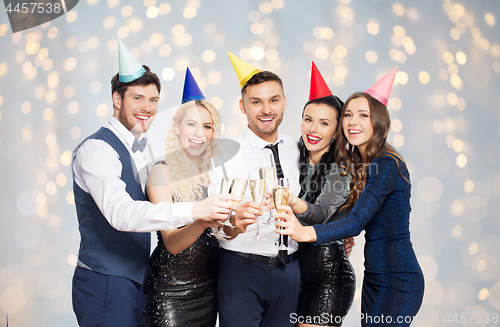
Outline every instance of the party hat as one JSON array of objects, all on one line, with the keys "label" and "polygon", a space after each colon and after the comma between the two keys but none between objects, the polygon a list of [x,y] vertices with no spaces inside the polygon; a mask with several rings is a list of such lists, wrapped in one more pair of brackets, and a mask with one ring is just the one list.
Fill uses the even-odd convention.
[{"label": "party hat", "polygon": [[182,104],[192,100],[204,100],[206,99],[195,80],[190,71],[187,67],[186,73],[184,87],[183,91]]},{"label": "party hat", "polygon": [[131,82],[143,76],[146,71],[143,67],[135,58],[122,42],[119,38],[118,41],[119,47],[119,81],[123,83]]},{"label": "party hat", "polygon": [[260,70],[254,67],[243,60],[228,51],[227,52],[236,73],[241,87],[243,88],[251,77],[256,74],[260,72]]},{"label": "party hat", "polygon": [[316,66],[314,62],[312,62],[311,81],[310,86],[310,90],[309,101],[320,98],[328,96],[333,95],[331,91],[327,85],[324,79]]},{"label": "party hat", "polygon": [[371,87],[364,92],[369,94],[376,99],[382,103],[387,106],[388,100],[390,95],[394,80],[397,69],[396,67],[383,77]]}]

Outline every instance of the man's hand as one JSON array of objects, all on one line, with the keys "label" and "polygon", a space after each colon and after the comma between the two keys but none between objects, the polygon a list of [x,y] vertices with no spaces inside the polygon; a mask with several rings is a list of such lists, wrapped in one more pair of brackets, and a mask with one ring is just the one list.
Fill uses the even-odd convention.
[{"label": "man's hand", "polygon": [[240,234],[245,232],[248,226],[256,222],[256,215],[262,215],[261,206],[253,201],[248,202],[244,203],[235,211],[236,214],[231,216],[231,223],[236,227],[234,228],[224,226],[224,231],[231,239],[234,238]]},{"label": "man's hand", "polygon": [[355,244],[354,239],[353,237],[345,239],[344,238],[345,251],[347,256],[349,257],[351,255],[352,249]]},{"label": "man's hand", "polygon": [[222,221],[226,219],[230,209],[236,210],[236,206],[227,200],[241,201],[241,199],[235,195],[225,194],[215,194],[201,201],[195,202],[192,207],[191,215],[193,220],[201,219],[202,220],[209,223],[213,223],[215,221]]}]

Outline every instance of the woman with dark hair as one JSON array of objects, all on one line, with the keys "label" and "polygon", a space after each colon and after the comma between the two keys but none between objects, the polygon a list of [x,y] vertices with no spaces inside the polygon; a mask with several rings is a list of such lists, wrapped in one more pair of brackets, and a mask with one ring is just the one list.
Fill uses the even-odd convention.
[{"label": "woman with dark hair", "polygon": [[287,207],[281,207],[287,213],[278,214],[276,218],[284,218],[285,222],[277,222],[276,226],[286,228],[276,233],[288,235],[298,242],[314,242],[320,244],[357,235],[365,229],[365,268],[362,293],[361,322],[362,326],[409,326],[421,306],[424,289],[424,278],[410,241],[409,223],[410,205],[409,200],[411,187],[408,170],[402,158],[386,140],[390,127],[390,117],[386,106],[395,75],[395,69],[365,92],[356,92],[348,98],[343,108],[338,130],[335,136],[337,143],[336,162],[352,176],[351,190],[346,203],[341,207],[350,211],[345,218],[322,225],[302,226],[296,220],[291,209]]},{"label": "woman with dark hair", "polygon": [[[305,225],[323,224],[340,219],[347,215],[347,210],[337,210],[346,200],[349,194],[350,177],[345,174],[341,176],[341,171],[335,161],[335,143],[333,137],[337,129],[343,103],[339,98],[333,95],[313,62],[312,67],[310,95],[302,113],[301,136],[299,143],[300,156],[299,165],[301,190],[298,197],[290,195],[289,204],[301,223]],[[300,243],[298,253],[301,276],[301,285],[297,310],[298,326],[340,326],[344,317],[350,309],[355,294],[355,274],[346,253],[343,240],[334,240],[317,246],[307,243]]]}]

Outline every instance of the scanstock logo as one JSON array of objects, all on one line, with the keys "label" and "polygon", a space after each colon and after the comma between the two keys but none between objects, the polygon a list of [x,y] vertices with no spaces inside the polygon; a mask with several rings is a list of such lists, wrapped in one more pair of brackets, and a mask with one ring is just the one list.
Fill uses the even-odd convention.
[{"label": "scanstock logo", "polygon": [[4,0],[5,7],[13,33],[19,32],[45,23],[53,20],[65,14],[72,9],[78,4],[79,0]]}]

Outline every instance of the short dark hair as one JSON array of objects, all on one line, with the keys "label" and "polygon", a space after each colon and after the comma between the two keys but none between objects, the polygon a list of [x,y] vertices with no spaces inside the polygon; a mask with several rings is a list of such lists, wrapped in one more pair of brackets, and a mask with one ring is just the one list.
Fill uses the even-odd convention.
[{"label": "short dark hair", "polygon": [[157,75],[151,71],[149,67],[145,65],[142,65],[146,71],[141,77],[127,83],[119,82],[119,72],[111,79],[111,87],[112,95],[116,92],[118,92],[123,100],[126,90],[131,86],[136,86],[138,85],[143,86],[147,86],[151,84],[155,84],[159,94],[161,90],[161,86],[160,81]]},{"label": "short dark hair", "polygon": [[274,73],[269,71],[261,71],[250,78],[246,84],[241,90],[241,96],[244,97],[246,90],[247,87],[257,85],[266,82],[270,81],[274,81],[278,83],[281,87],[284,94],[284,90],[282,81],[280,77]]}]

